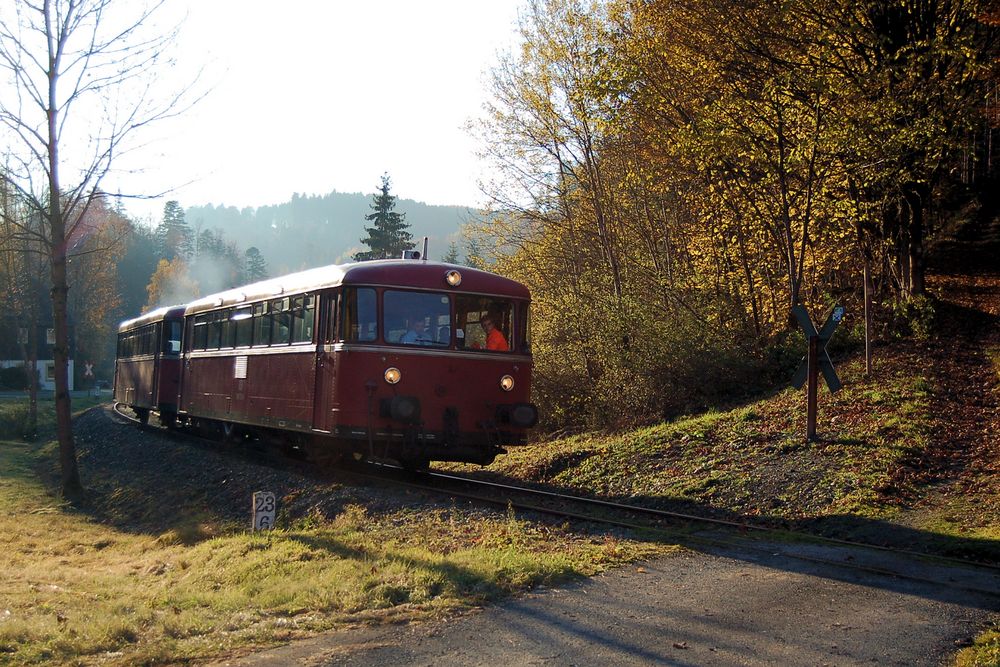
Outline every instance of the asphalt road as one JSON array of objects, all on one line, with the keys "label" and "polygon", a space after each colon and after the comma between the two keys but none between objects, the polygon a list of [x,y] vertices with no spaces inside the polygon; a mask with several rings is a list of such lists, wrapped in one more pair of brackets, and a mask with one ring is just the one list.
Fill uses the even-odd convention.
[{"label": "asphalt road", "polygon": [[[940,665],[1000,612],[1000,572],[966,571],[918,560],[839,547],[772,544],[762,551],[759,544],[753,549],[723,546],[617,570],[563,588],[535,591],[521,598],[443,622],[339,631],[217,664],[262,667],[282,665],[651,665]],[[819,561],[849,562],[870,568],[864,572]],[[904,577],[876,573],[891,566]],[[949,583],[949,587],[916,580],[923,578]]]}]

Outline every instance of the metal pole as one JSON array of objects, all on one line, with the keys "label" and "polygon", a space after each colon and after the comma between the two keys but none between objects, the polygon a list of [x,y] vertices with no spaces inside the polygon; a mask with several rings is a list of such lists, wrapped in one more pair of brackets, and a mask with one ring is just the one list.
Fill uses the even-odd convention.
[{"label": "metal pole", "polygon": [[866,255],[864,263],[863,277],[864,285],[864,311],[865,333],[865,372],[866,376],[870,375],[872,371],[871,327],[872,323],[872,304],[871,263],[871,259]]},{"label": "metal pole", "polygon": [[807,441],[816,440],[817,412],[817,397],[819,366],[818,359],[819,337],[810,335],[807,362]]}]

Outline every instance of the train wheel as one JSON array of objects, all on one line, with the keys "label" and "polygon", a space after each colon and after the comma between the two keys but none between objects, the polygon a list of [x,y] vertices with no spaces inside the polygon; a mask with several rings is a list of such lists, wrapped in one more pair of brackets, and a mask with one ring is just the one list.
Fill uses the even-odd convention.
[{"label": "train wheel", "polygon": [[344,455],[342,451],[326,440],[317,438],[303,443],[300,451],[304,453],[307,460],[321,468],[330,468],[335,466],[342,460]]},{"label": "train wheel", "polygon": [[150,410],[143,408],[134,408],[134,411],[142,427],[148,425]]},{"label": "train wheel", "polygon": [[223,442],[228,443],[234,443],[239,439],[240,433],[236,425],[230,422],[223,422],[221,425]]},{"label": "train wheel", "polygon": [[176,413],[168,411],[164,411],[159,413],[159,421],[161,425],[167,428],[172,428],[175,426],[177,417]]},{"label": "train wheel", "polygon": [[418,458],[406,458],[400,459],[400,463],[404,470],[410,473],[419,474],[424,474],[429,472],[430,461],[426,458],[420,457]]}]

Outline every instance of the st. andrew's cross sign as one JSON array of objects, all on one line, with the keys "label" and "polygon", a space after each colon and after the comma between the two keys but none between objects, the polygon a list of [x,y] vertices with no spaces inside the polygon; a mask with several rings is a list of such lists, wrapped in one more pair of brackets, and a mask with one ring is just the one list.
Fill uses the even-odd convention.
[{"label": "st. andrew's cross sign", "polygon": [[792,312],[808,339],[808,353],[793,378],[792,383],[797,389],[807,382],[807,438],[812,441],[816,435],[818,375],[821,371],[831,393],[838,391],[842,386],[826,350],[826,346],[843,317],[845,310],[843,306],[837,305],[829,313],[821,329],[817,331],[804,307],[800,304],[793,307]]}]

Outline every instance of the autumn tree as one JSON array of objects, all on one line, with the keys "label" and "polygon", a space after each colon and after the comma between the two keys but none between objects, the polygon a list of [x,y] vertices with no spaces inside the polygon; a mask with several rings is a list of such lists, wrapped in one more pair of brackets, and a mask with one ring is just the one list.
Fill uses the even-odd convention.
[{"label": "autumn tree", "polygon": [[403,251],[413,249],[412,235],[407,231],[410,225],[405,222],[405,215],[395,211],[396,197],[390,194],[390,179],[388,174],[383,174],[379,191],[374,195],[370,206],[372,213],[366,215],[364,219],[372,223],[372,227],[364,227],[368,237],[360,239],[370,250],[357,253],[354,257],[355,262],[376,259],[397,258],[401,256]]},{"label": "autumn tree", "polygon": [[131,224],[118,212],[111,208],[106,198],[93,201],[84,220],[77,225],[74,236],[70,241],[70,258],[67,272],[68,282],[75,288],[69,292],[68,309],[75,327],[76,352],[79,359],[91,361],[104,370],[113,368],[116,326],[121,314],[122,295],[120,289],[119,265],[128,248],[127,238],[132,232]]},{"label": "autumn tree", "polygon": [[4,177],[0,182],[0,313],[0,330],[10,343],[16,342],[23,365],[25,382],[28,393],[28,416],[24,435],[30,438],[37,433],[39,376],[38,363],[38,332],[42,316],[44,286],[46,282],[45,249],[34,233],[41,222]]},{"label": "autumn tree", "polygon": [[501,57],[491,76],[491,100],[478,127],[495,179],[486,186],[492,209],[474,229],[490,266],[528,283],[533,295],[533,345],[538,372],[537,395],[557,424],[578,423],[583,414],[602,426],[626,413],[651,415],[681,409],[709,385],[718,391],[764,380],[766,369],[753,367],[789,330],[789,307],[802,302],[815,311],[835,299],[854,298],[865,267],[874,266],[880,284],[897,286],[889,301],[920,293],[929,208],[956,167],[956,148],[974,121],[982,123],[984,64],[995,60],[998,51],[981,19],[985,4],[971,0],[947,3],[803,1],[749,4],[726,0],[651,0],[647,1],[531,0],[521,17],[519,49]]},{"label": "autumn tree", "polygon": [[56,416],[63,495],[74,499],[82,494],[72,430],[68,372],[69,352],[67,312],[69,288],[67,240],[99,196],[101,184],[118,155],[125,151],[136,132],[181,110],[180,96],[161,98],[154,95],[154,82],[160,66],[168,61],[174,31],[160,32],[152,20],[164,2],[138,3],[115,0],[18,0],[0,16],[0,122],[4,127],[4,149],[11,157],[7,179],[42,223],[37,233],[22,226],[24,233],[33,233],[49,257],[54,338]]},{"label": "autumn tree", "polygon": [[198,282],[190,275],[188,264],[182,258],[176,258],[172,260],[161,259],[147,286],[148,299],[143,312],[147,312],[159,307],[185,303],[198,297],[200,293]]}]

